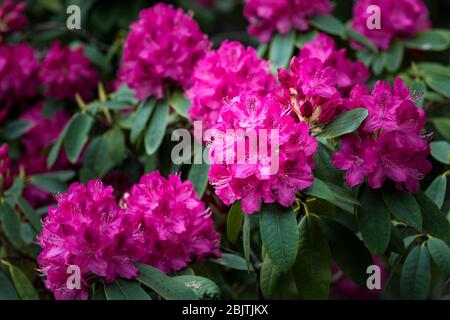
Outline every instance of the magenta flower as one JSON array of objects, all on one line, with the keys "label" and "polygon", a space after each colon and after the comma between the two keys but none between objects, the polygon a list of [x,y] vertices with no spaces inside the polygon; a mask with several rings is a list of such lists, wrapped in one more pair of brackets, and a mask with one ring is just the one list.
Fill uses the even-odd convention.
[{"label": "magenta flower", "polygon": [[322,33],[317,35],[315,39],[305,44],[299,54],[299,59],[310,58],[316,58],[322,61],[326,67],[331,67],[336,70],[336,78],[337,86],[342,94],[346,93],[357,84],[364,84],[370,76],[370,72],[361,61],[352,62],[349,58],[346,57],[346,49],[336,49],[334,39]]},{"label": "magenta flower", "polygon": [[0,114],[0,121],[2,121],[6,116],[13,103],[25,104],[31,98],[36,96],[39,85],[38,71],[39,67],[39,63],[37,60],[36,55],[32,47],[27,44],[20,44],[14,45],[6,44],[0,46],[0,101],[1,105]]},{"label": "magenta flower", "polygon": [[[391,42],[394,38],[407,38],[415,36],[419,32],[427,29],[431,27],[431,23],[428,16],[428,11],[426,5],[420,0],[358,0],[353,7],[353,17],[352,26],[355,31],[362,34],[374,42],[380,48],[384,50],[389,49]],[[366,9],[370,6],[378,6],[380,9],[380,28],[369,28],[367,25],[369,18],[375,14],[371,11]]]},{"label": "magenta flower", "polygon": [[202,120],[205,128],[210,128],[215,124],[219,116],[220,110],[224,103],[224,100],[233,98],[242,91],[252,92],[257,95],[264,95],[274,90],[276,83],[275,77],[270,72],[270,65],[264,60],[259,58],[255,50],[251,47],[246,48],[238,42],[232,42],[224,41],[217,51],[210,51],[204,58],[200,60],[196,67],[192,78],[194,83],[187,93],[187,95],[192,102],[192,106],[189,110],[189,114],[192,120]]},{"label": "magenta flower", "polygon": [[25,7],[25,2],[21,1],[17,3],[11,0],[5,0],[0,7],[0,43],[3,37],[3,36],[17,31],[21,31],[25,27],[26,21],[26,16],[24,15]]},{"label": "magenta flower", "polygon": [[[39,270],[46,277],[45,284],[48,289],[54,293],[56,299],[87,299],[90,282],[93,276],[103,279],[107,283],[111,283],[118,277],[123,277],[129,279],[137,276],[138,272],[133,263],[140,259],[143,241],[141,233],[131,229],[126,213],[116,204],[112,187],[104,186],[100,180],[92,180],[85,186],[79,183],[73,183],[66,193],[58,195],[56,199],[58,203],[57,207],[51,207],[43,222],[43,230],[39,238],[38,243],[43,249],[38,258]],[[66,269],[72,265],[79,266],[82,275],[81,289],[69,289],[66,284],[69,274]]]},{"label": "magenta flower", "polygon": [[[243,211],[247,213],[259,212],[262,203],[272,203],[276,201],[284,206],[290,206],[295,200],[295,193],[310,186],[313,182],[312,169],[314,165],[313,156],[317,148],[317,141],[309,135],[309,127],[305,122],[296,123],[290,113],[290,109],[286,107],[277,99],[271,95],[260,97],[249,94],[242,93],[223,107],[217,124],[214,128],[215,132],[210,145],[210,157],[211,167],[209,173],[209,181],[215,188],[215,192],[225,204],[229,205],[241,199]],[[252,142],[259,141],[258,149],[251,149]]]},{"label": "magenta flower", "polygon": [[[51,117],[46,118],[42,114],[44,103],[39,103],[21,115],[20,119],[30,123],[30,126],[25,134],[21,138],[21,142],[24,148],[19,161],[19,165],[23,166],[27,176],[47,172],[47,153],[50,145],[54,142],[69,119],[68,115],[62,111],[58,111]],[[52,203],[54,199],[50,194],[33,186],[27,186],[24,191],[24,196],[34,208]],[[51,170],[63,170],[69,168],[69,164],[65,156],[62,153],[58,158]]]},{"label": "magenta flower", "polygon": [[121,78],[130,88],[134,89],[138,98],[143,99],[150,96],[163,97],[164,93],[164,86],[174,83],[186,89],[192,84],[191,75],[197,61],[203,57],[209,49],[211,45],[206,35],[202,33],[197,23],[187,14],[180,9],[175,9],[170,5],[159,3],[152,7],[141,11],[138,20],[131,25],[131,30],[125,42],[122,65],[119,73]]},{"label": "magenta flower", "polygon": [[0,191],[8,189],[12,182],[12,178],[10,174],[10,169],[11,161],[9,155],[9,150],[8,146],[5,142],[0,148]]},{"label": "magenta flower", "polygon": [[404,86],[403,81],[399,78],[395,78],[393,90],[388,83],[379,81],[375,85],[371,94],[363,88],[356,86],[351,93],[351,98],[356,106],[364,107],[369,111],[369,115],[363,123],[356,135],[348,135],[342,139],[342,150],[333,155],[333,164],[338,168],[347,172],[345,178],[350,187],[361,183],[367,176],[369,185],[373,188],[380,188],[388,177],[396,183],[396,187],[401,190],[404,186],[411,192],[417,192],[419,188],[419,182],[431,169],[431,165],[427,158],[430,152],[427,137],[421,134],[425,125],[426,119],[424,111],[415,106],[410,95],[409,88]]},{"label": "magenta flower", "polygon": [[256,36],[261,42],[268,42],[273,34],[277,32],[284,35],[293,29],[304,31],[309,29],[308,17],[318,14],[330,14],[333,6],[329,0],[319,0],[315,1],[303,0],[245,0],[244,14],[250,24],[247,31],[252,35]]},{"label": "magenta flower", "polygon": [[132,223],[131,228],[142,234],[144,238],[144,255],[141,261],[156,267],[167,273],[181,269],[187,266],[190,261],[194,259],[200,261],[211,255],[220,255],[219,244],[219,234],[215,231],[210,211],[206,209],[204,203],[199,200],[190,181],[182,181],[178,175],[171,175],[166,179],[156,172],[142,176],[139,183],[134,185],[129,193],[121,200]]},{"label": "magenta flower", "polygon": [[82,46],[72,50],[68,47],[64,47],[58,42],[54,42],[47,53],[43,62],[40,74],[43,83],[45,87],[45,96],[54,97],[60,100],[66,99],[74,100],[77,93],[85,100],[91,100],[93,91],[96,88],[98,80],[98,74],[88,58],[84,55]]}]

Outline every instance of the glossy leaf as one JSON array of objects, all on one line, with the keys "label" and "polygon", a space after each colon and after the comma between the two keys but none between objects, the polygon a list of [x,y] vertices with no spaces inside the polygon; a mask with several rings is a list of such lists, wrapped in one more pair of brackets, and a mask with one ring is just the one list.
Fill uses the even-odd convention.
[{"label": "glossy leaf", "polygon": [[368,115],[367,109],[361,108],[358,108],[342,113],[335,119],[323,129],[323,130],[318,136],[326,138],[333,138],[349,133],[353,132],[358,129],[360,125],[365,119]]},{"label": "glossy leaf", "polygon": [[389,188],[382,191],[382,196],[385,203],[388,209],[401,221],[417,229],[417,230],[421,230],[422,226],[422,218],[419,204],[411,194],[405,191],[394,190],[393,188]]},{"label": "glossy leaf", "polygon": [[93,123],[93,118],[85,113],[77,113],[73,118],[67,130],[66,136],[64,140],[64,145],[67,157],[71,163],[75,163],[77,161],[80,154],[84,146],[88,139],[88,135]]},{"label": "glossy leaf", "polygon": [[426,299],[429,291],[431,278],[430,263],[430,258],[427,250],[424,246],[418,245],[410,252],[405,261],[401,272],[400,285],[402,296],[407,299]]},{"label": "glossy leaf", "polygon": [[227,219],[227,235],[229,240],[233,243],[235,243],[239,234],[244,217],[245,214],[243,213],[241,203],[240,201],[236,201],[232,206],[229,211]]},{"label": "glossy leaf", "polygon": [[167,124],[167,121],[169,113],[169,106],[167,102],[163,100],[158,102],[152,115],[149,122],[145,135],[145,148],[148,155],[152,155],[158,149],[162,142]]},{"label": "glossy leaf", "polygon": [[286,69],[289,65],[289,63],[293,53],[295,44],[295,33],[296,32],[292,31],[285,35],[276,34],[272,39],[269,50],[269,57],[275,72],[278,68],[282,68]]},{"label": "glossy leaf", "polygon": [[441,209],[445,198],[447,186],[447,176],[445,175],[438,175],[429,186],[425,192],[429,199],[433,201],[439,209]]}]

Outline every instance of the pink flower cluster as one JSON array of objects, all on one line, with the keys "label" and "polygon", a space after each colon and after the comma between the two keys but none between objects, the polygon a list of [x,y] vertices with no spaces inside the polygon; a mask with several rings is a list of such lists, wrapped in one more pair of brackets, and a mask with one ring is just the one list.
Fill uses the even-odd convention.
[{"label": "pink flower cluster", "polygon": [[316,58],[322,61],[325,67],[333,67],[336,71],[336,83],[339,90],[344,94],[349,92],[356,84],[363,84],[370,78],[370,72],[361,61],[352,62],[349,58],[346,57],[346,49],[336,49],[334,39],[322,33],[317,35],[315,39],[305,44],[299,54],[299,59],[310,58]]},{"label": "pink flower cluster", "polygon": [[182,9],[175,9],[170,5],[159,3],[152,7],[141,11],[138,20],[131,25],[131,30],[125,42],[123,59],[121,68],[119,72],[121,78],[130,88],[134,89],[138,98],[143,99],[150,96],[161,98],[164,94],[164,89],[166,85],[174,84],[179,85],[186,89],[192,84],[191,75],[198,60],[203,57],[210,48],[211,44],[206,35],[202,33],[198,25],[191,16],[184,13]]},{"label": "pink flower cluster", "polygon": [[[310,186],[313,182],[312,169],[314,165],[313,156],[317,148],[317,141],[309,135],[309,126],[304,122],[296,123],[289,109],[273,96],[260,97],[249,94],[242,93],[223,107],[217,124],[214,128],[216,132],[213,140],[210,144],[210,157],[211,167],[209,173],[210,183],[215,186],[215,192],[224,203],[229,205],[238,200],[242,200],[242,207],[244,212],[251,213],[259,211],[262,202],[269,203],[278,202],[284,206],[290,206],[295,200],[295,193]],[[258,152],[249,152],[251,148],[251,139],[256,136],[259,141],[265,136],[267,148],[263,151],[260,144]],[[239,159],[239,148],[245,148],[244,159]],[[273,138],[275,133],[278,139]],[[274,166],[277,161],[278,165]]]},{"label": "pink flower cluster", "polygon": [[[24,148],[20,159],[19,164],[24,166],[27,176],[41,173],[48,172],[47,163],[47,154],[48,148],[58,137],[60,133],[69,119],[68,115],[62,111],[56,111],[53,116],[47,118],[43,116],[44,103],[40,102],[21,115],[20,119],[29,123],[29,127],[27,131],[21,138],[21,142]],[[24,191],[24,196],[34,208],[47,205],[53,201],[53,197],[46,192],[39,189],[33,186],[27,186]],[[52,170],[63,170],[69,168],[69,164],[65,156],[61,155],[52,168]]]},{"label": "pink flower cluster", "polygon": [[250,24],[247,31],[252,35],[256,36],[261,42],[268,42],[273,34],[277,32],[281,34],[285,34],[294,29],[301,31],[309,30],[309,24],[307,19],[316,14],[330,14],[333,6],[329,0],[317,0],[313,1],[305,0],[245,0],[244,14]]},{"label": "pink flower cluster", "polygon": [[96,87],[98,79],[97,72],[88,58],[84,55],[82,46],[72,50],[72,49],[63,46],[59,43],[55,42],[47,53],[43,62],[40,74],[42,81],[46,88],[45,95],[56,98],[61,100],[66,98],[74,101],[77,93],[85,100],[89,100],[92,96],[93,91]]},{"label": "pink flower cluster", "polygon": [[9,149],[7,144],[3,144],[0,148],[0,191],[8,189],[12,181],[12,178],[10,174],[10,163],[11,161],[9,155]]},{"label": "pink flower cluster", "polygon": [[378,81],[371,94],[362,86],[356,86],[351,93],[351,99],[359,106],[366,108],[369,113],[356,135],[352,134],[342,138],[342,150],[333,155],[333,164],[338,168],[346,171],[345,179],[350,187],[360,184],[367,176],[369,185],[373,188],[380,188],[384,182],[388,178],[395,182],[397,188],[402,189],[403,185],[411,192],[417,192],[419,188],[419,180],[431,170],[431,163],[427,160],[430,150],[427,139],[422,133],[426,120],[424,111],[416,107],[411,97],[409,88],[404,86],[403,80],[396,77],[393,88],[386,82]]},{"label": "pink flower cluster", "polygon": [[[138,272],[133,263],[140,262],[150,264],[168,273],[186,267],[193,258],[200,262],[211,254],[219,256],[219,235],[215,230],[209,213],[196,195],[192,185],[189,181],[181,182],[180,177],[172,174],[167,180],[163,178],[156,172],[143,176],[138,184],[134,185],[129,194],[125,194],[122,203],[123,208],[116,203],[113,193],[113,188],[104,186],[100,180],[92,180],[85,186],[79,183],[72,184],[67,192],[57,196],[57,207],[50,208],[44,220],[42,233],[39,238],[39,244],[43,249],[38,258],[39,269],[46,277],[45,286],[55,294],[56,299],[87,299],[90,282],[97,278],[101,278],[107,283],[112,283],[118,276],[129,279],[137,276]],[[82,288],[78,290],[68,288],[66,284],[68,277],[67,268],[71,265],[79,266],[82,277]]]},{"label": "pink flower cluster", "polygon": [[25,2],[23,1],[16,3],[12,0],[5,0],[0,7],[0,43],[3,37],[3,36],[17,31],[21,31],[25,27],[26,21],[26,16],[24,15],[25,7]]},{"label": "pink flower cluster", "polygon": [[[419,32],[430,28],[431,24],[428,15],[428,11],[426,5],[420,0],[358,0],[353,7],[353,15],[352,28],[357,32],[362,34],[374,42],[380,48],[385,50],[389,49],[391,42],[393,38],[406,38],[414,36]],[[374,11],[366,10],[370,6],[378,6],[380,17],[380,28],[369,29],[367,25],[370,17],[374,15]]]},{"label": "pink flower cluster", "polygon": [[0,101],[1,105],[0,116],[0,121],[5,118],[13,103],[17,102],[23,104],[29,99],[36,96],[39,85],[39,77],[38,70],[40,66],[33,48],[28,45],[29,44],[8,44],[0,45]]},{"label": "pink flower cluster", "polygon": [[[138,275],[138,271],[133,263],[139,259],[141,236],[130,229],[127,215],[117,204],[114,198],[112,187],[106,187],[98,180],[89,181],[87,186],[77,183],[72,184],[67,192],[57,196],[58,206],[50,208],[43,222],[43,231],[39,238],[39,244],[43,249],[38,258],[39,269],[46,277],[45,286],[54,293],[56,299],[88,299],[89,278],[94,275],[102,278],[108,283],[113,282],[117,277],[132,278]],[[66,283],[69,275],[66,269],[72,265],[79,266],[81,273],[81,289],[70,289]]]},{"label": "pink flower cluster", "polygon": [[211,128],[216,122],[225,99],[231,99],[237,95],[242,91],[250,92],[256,95],[265,95],[273,91],[276,86],[276,79],[270,72],[270,65],[264,60],[259,58],[256,51],[251,47],[245,48],[241,43],[232,41],[233,42],[224,41],[217,51],[211,51],[202,59],[198,63],[195,69],[192,77],[193,81],[193,85],[187,92],[187,96],[192,101],[192,106],[189,110],[189,115],[192,121],[202,120],[204,128]]},{"label": "pink flower cluster", "polygon": [[133,225],[143,233],[145,254],[141,261],[159,268],[167,273],[185,268],[194,257],[199,262],[211,254],[220,255],[219,246],[219,234],[215,231],[210,211],[206,209],[204,203],[199,200],[190,181],[182,182],[179,175],[169,175],[168,179],[162,178],[158,171],[142,176],[139,182],[132,187],[129,193],[124,197],[123,202],[129,215],[133,220]]}]

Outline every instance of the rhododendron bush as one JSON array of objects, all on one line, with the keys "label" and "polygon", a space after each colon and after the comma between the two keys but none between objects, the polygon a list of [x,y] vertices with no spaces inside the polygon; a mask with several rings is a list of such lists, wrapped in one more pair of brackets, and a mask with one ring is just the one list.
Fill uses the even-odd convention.
[{"label": "rhododendron bush", "polygon": [[160,3],[84,0],[77,1],[81,14],[79,28],[70,28],[66,11],[71,1],[4,1],[0,5],[0,299],[116,300],[199,299],[441,299],[450,298],[450,199],[446,181],[450,173],[450,7],[447,1],[397,0],[362,0],[348,1],[314,0],[175,1]]}]

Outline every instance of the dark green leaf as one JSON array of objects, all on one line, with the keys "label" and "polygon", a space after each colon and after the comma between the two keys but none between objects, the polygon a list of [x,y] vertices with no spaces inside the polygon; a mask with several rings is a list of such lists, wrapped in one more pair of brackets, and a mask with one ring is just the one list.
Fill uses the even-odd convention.
[{"label": "dark green leaf", "polygon": [[328,298],[331,280],[331,255],[327,240],[320,229],[318,218],[310,214],[302,219],[299,226],[299,232],[300,236],[298,252],[295,264],[293,268],[293,274],[299,295],[301,299],[324,299]]},{"label": "dark green leaf", "polygon": [[406,47],[415,49],[437,51],[444,50],[448,47],[449,43],[448,39],[441,33],[435,30],[430,30],[428,31],[424,31],[419,33],[413,38],[408,39],[404,41]]},{"label": "dark green leaf", "polygon": [[333,138],[349,133],[353,132],[358,129],[360,125],[365,119],[368,115],[367,109],[363,108],[358,108],[342,113],[335,119],[323,129],[323,130],[318,136],[326,138]]},{"label": "dark green leaf", "polygon": [[448,141],[450,141],[450,118],[436,118],[432,120],[432,121],[434,125],[441,135]]},{"label": "dark green leaf", "polygon": [[36,233],[28,223],[23,223],[23,221],[20,225],[20,231],[21,237],[25,244],[29,245],[35,240],[36,234]]},{"label": "dark green leaf", "polygon": [[155,107],[156,101],[153,99],[149,99],[139,105],[138,109],[130,117],[133,119],[131,129],[130,136],[130,140],[132,143],[136,143],[137,139],[144,130],[149,118],[150,118],[151,114]]},{"label": "dark green leaf", "polygon": [[11,283],[9,279],[0,271],[0,300],[17,300],[19,299],[16,292],[14,287]]},{"label": "dark green leaf", "polygon": [[153,290],[159,295],[163,298],[169,300],[196,300],[198,299],[194,291],[188,288],[183,284],[169,277],[164,273],[158,269],[148,265],[140,264],[136,264],[140,272],[139,277],[136,279]]},{"label": "dark green leaf", "polygon": [[434,262],[445,276],[446,277],[450,276],[450,249],[447,244],[443,241],[437,238],[430,238],[426,243],[429,252]]},{"label": "dark green leaf", "polygon": [[189,100],[185,97],[181,91],[175,91],[169,98],[169,105],[181,116],[187,119],[188,119],[188,110],[191,106],[191,104]]},{"label": "dark green leaf", "polygon": [[48,168],[52,167],[55,162],[58,158],[59,153],[63,142],[67,134],[68,128],[69,128],[76,117],[76,115],[74,115],[66,124],[53,145],[49,153],[47,160],[47,166]]},{"label": "dark green leaf", "polygon": [[160,100],[157,104],[153,113],[150,119],[147,130],[145,136],[145,145],[146,151],[148,155],[152,155],[158,148],[162,142],[167,124],[168,114],[169,116],[169,106],[166,100]]},{"label": "dark green leaf", "polygon": [[448,98],[450,98],[450,79],[445,77],[435,76],[428,76],[430,77],[425,77],[425,80],[429,87],[435,91],[439,93]]},{"label": "dark green leaf", "polygon": [[383,255],[389,244],[390,238],[391,226],[389,210],[386,207],[378,191],[366,187],[362,189],[360,198],[361,206],[358,211],[358,216],[359,224],[364,243],[375,255]]},{"label": "dark green leaf", "polygon": [[40,216],[37,213],[31,206],[25,198],[21,197],[20,197],[17,202],[17,203],[22,211],[30,222],[34,229],[35,229],[39,234],[42,228],[40,220]]},{"label": "dark green leaf", "polygon": [[412,82],[411,82],[410,86],[411,94],[413,97],[417,97],[417,99],[415,102],[416,106],[421,107],[423,107],[423,103],[426,97],[427,92],[427,88],[425,84],[422,80],[416,80]]},{"label": "dark green leaf", "polygon": [[434,141],[430,143],[431,151],[432,156],[437,160],[445,164],[449,164],[450,166],[450,144],[446,141]]},{"label": "dark green leaf", "polygon": [[108,301],[109,300],[127,300],[126,296],[124,294],[117,283],[118,282],[114,282],[109,285],[105,285],[104,289],[105,291],[105,295]]},{"label": "dark green leaf", "polygon": [[198,197],[201,198],[203,195],[207,187],[208,183],[208,173],[210,165],[204,162],[200,164],[192,164],[188,175],[188,180],[191,181],[196,191]]},{"label": "dark green leaf", "polygon": [[282,271],[287,271],[291,268],[295,261],[298,249],[298,240],[299,238],[296,217],[294,211],[290,208],[283,207],[277,204],[263,204],[260,213],[260,229],[262,242],[266,249],[268,255],[274,264],[278,266]]},{"label": "dark green leaf", "polygon": [[250,240],[251,224],[251,223],[249,214],[244,216],[243,229],[243,249],[244,257],[248,266],[250,263],[251,242]]},{"label": "dark green leaf", "polygon": [[363,45],[367,48],[376,53],[378,52],[378,49],[376,45],[369,39],[363,35],[354,31],[349,28],[347,31],[346,30],[348,36],[359,43]]},{"label": "dark green leaf", "polygon": [[283,272],[273,263],[267,255],[266,256],[263,261],[260,272],[260,287],[262,292],[265,299],[270,299],[274,294],[279,284],[279,283],[283,276]]},{"label": "dark green leaf", "polygon": [[93,119],[88,115],[84,113],[79,113],[75,115],[70,123],[70,126],[68,127],[66,136],[64,140],[64,145],[66,153],[68,158],[71,163],[75,163],[77,161],[80,154],[84,146],[88,139],[88,135],[93,123]]},{"label": "dark green leaf", "polygon": [[417,229],[417,230],[421,230],[422,226],[422,218],[419,204],[411,194],[405,191],[401,191],[391,188],[382,190],[382,196],[385,203],[388,209],[401,221]]},{"label": "dark green leaf", "polygon": [[440,238],[444,240],[450,239],[450,224],[447,220],[445,216],[434,203],[434,202],[427,197],[423,192],[419,192],[415,194],[416,199],[419,204],[421,208],[422,216],[422,221],[423,229],[433,236]]},{"label": "dark green leaf", "polygon": [[233,254],[226,253],[222,253],[221,257],[220,258],[210,259],[210,261],[224,266],[232,269],[248,271],[253,271],[253,267],[252,269],[251,266],[248,266],[247,261],[243,258],[237,255]]},{"label": "dark green leaf", "polygon": [[386,68],[389,72],[393,73],[397,71],[400,67],[403,59],[404,51],[404,46],[398,41],[394,41],[391,46],[389,50],[383,53],[385,61]]},{"label": "dark green leaf", "polygon": [[14,179],[13,183],[9,188],[9,189],[4,192],[4,194],[6,197],[10,197],[16,199],[21,196],[22,193],[24,188],[24,180],[22,177],[18,176],[17,175]]},{"label": "dark green leaf", "polygon": [[20,231],[20,219],[18,215],[10,205],[5,202],[2,204],[0,204],[0,214],[2,225],[3,230],[5,233],[8,239],[16,248],[20,248],[22,245],[22,241]]},{"label": "dark green leaf", "polygon": [[117,279],[115,283],[120,289],[126,300],[152,300],[149,296],[145,291],[137,282],[123,279]]},{"label": "dark green leaf", "polygon": [[373,264],[370,253],[358,237],[351,231],[339,223],[327,218],[323,218],[324,223],[321,224],[328,239],[332,256],[335,261],[343,272],[351,279],[362,287],[366,286],[367,275],[366,271],[368,266]]},{"label": "dark green leaf", "polygon": [[83,167],[81,171],[80,175],[82,182],[96,178],[102,178],[110,170],[114,167],[114,163],[110,156],[108,148],[108,144],[104,137],[98,136],[91,141],[84,154],[83,161]]},{"label": "dark green leaf", "polygon": [[345,37],[346,35],[346,29],[343,23],[332,15],[316,15],[309,20],[310,24],[316,28],[327,33],[340,36],[341,37]]},{"label": "dark green leaf", "polygon": [[410,252],[405,261],[401,272],[400,285],[402,297],[409,299],[416,299],[418,300],[427,298],[430,286],[431,275],[430,266],[430,260],[428,252],[424,246],[418,245]]},{"label": "dark green leaf", "polygon": [[229,240],[233,243],[235,243],[240,231],[243,220],[245,215],[242,210],[241,203],[240,201],[236,201],[232,206],[229,211],[227,219],[227,235]]},{"label": "dark green leaf", "polygon": [[439,175],[441,176],[437,176],[429,186],[425,192],[425,193],[428,197],[430,199],[434,202],[439,209],[441,209],[445,199],[447,184],[447,176],[445,175]]},{"label": "dark green leaf", "polygon": [[373,75],[379,76],[383,72],[385,65],[385,60],[383,55],[381,53],[380,55],[376,56],[374,61],[372,65],[372,72],[375,74]]},{"label": "dark green leaf", "polygon": [[28,131],[28,130],[32,125],[32,123],[27,121],[18,120],[14,120],[6,124],[3,128],[1,132],[1,137],[5,140],[10,141],[15,140],[19,138]]},{"label": "dark green leaf", "polygon": [[23,300],[39,300],[38,294],[36,292],[31,282],[21,270],[8,262],[3,261],[4,264],[8,266],[11,278],[14,284],[16,290],[19,296]]},{"label": "dark green leaf", "polygon": [[105,139],[108,151],[110,158],[116,166],[120,166],[126,157],[125,137],[122,130],[116,127],[109,130],[104,134],[103,138]]},{"label": "dark green leaf", "polygon": [[292,31],[285,35],[276,34],[272,39],[269,50],[269,58],[275,71],[279,68],[284,68],[285,70],[288,66],[294,50],[295,42],[295,31]]},{"label": "dark green leaf", "polygon": [[72,171],[56,171],[58,172],[53,172],[34,175],[30,177],[30,183],[39,188],[47,192],[52,193],[65,192],[68,186],[67,181],[74,177],[75,173]]}]

